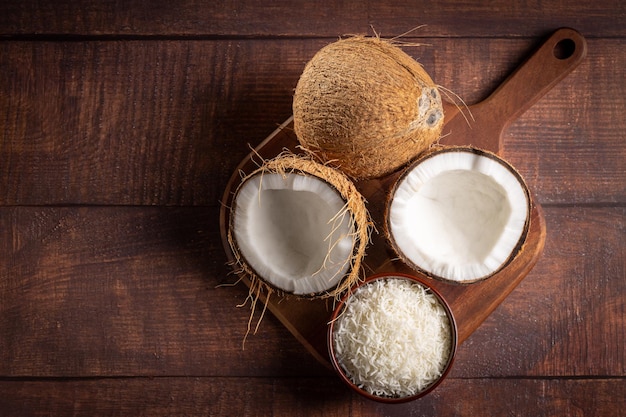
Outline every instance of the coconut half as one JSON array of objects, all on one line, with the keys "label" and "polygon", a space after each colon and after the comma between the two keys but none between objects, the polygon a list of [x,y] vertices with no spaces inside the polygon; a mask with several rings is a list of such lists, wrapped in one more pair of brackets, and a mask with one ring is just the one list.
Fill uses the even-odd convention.
[{"label": "coconut half", "polygon": [[529,227],[531,204],[528,188],[522,178],[511,165],[494,154],[473,148],[448,148],[433,152],[417,161],[406,170],[392,189],[387,210],[387,234],[391,245],[405,263],[435,278],[460,283],[469,283],[490,277],[505,266],[521,248]]},{"label": "coconut half", "polygon": [[350,181],[344,175],[333,169],[303,157],[287,154],[266,162],[263,166],[245,178],[235,193],[231,212],[229,241],[238,263],[251,280],[263,283],[269,291],[276,290],[281,293],[302,296],[333,296],[352,286],[358,279],[360,266],[369,237],[369,222],[364,200]]}]

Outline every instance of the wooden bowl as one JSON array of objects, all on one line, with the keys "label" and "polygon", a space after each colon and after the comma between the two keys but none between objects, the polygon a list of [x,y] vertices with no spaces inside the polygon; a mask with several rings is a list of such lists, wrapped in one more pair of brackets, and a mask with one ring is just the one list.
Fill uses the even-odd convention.
[{"label": "wooden bowl", "polygon": [[[329,355],[332,366],[342,381],[349,386],[352,390],[365,397],[372,400],[384,403],[401,403],[411,401],[424,396],[433,390],[445,379],[451,368],[456,352],[458,341],[457,327],[455,319],[451,309],[447,302],[439,292],[428,284],[425,280],[411,275],[400,273],[392,272],[381,274],[373,275],[353,288],[350,292],[343,297],[334,310],[328,327],[327,340]],[[404,279],[418,284],[425,288],[436,297],[439,303],[444,309],[449,320],[451,335],[450,353],[438,379],[437,379],[420,391],[412,395],[400,397],[379,396],[371,393],[361,388],[348,376],[339,362],[336,355],[334,338],[336,322],[343,311],[347,301],[355,291],[377,280],[385,280],[387,279]]]}]

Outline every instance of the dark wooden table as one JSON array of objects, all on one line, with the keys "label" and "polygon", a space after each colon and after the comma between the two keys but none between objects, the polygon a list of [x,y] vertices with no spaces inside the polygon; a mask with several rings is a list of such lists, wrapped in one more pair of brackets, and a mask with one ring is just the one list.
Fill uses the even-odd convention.
[{"label": "dark wooden table", "polygon": [[[222,415],[333,416],[416,415],[495,416],[626,416],[626,7],[622,0],[424,2],[351,0],[325,3],[288,1],[48,1],[24,0],[0,4],[0,416],[191,416]],[[588,40],[587,59],[505,131],[504,156],[523,174],[544,210],[547,226],[546,250],[533,271],[461,346],[451,376],[431,394],[418,401],[396,406],[379,405],[352,394],[269,313],[242,349],[250,309],[237,307],[249,294],[245,285],[218,286],[233,281],[220,238],[218,217],[222,192],[237,163],[291,114],[292,92],[305,63],[319,48],[345,34],[374,34],[391,38],[422,24],[428,25],[401,38],[426,45],[404,49],[423,64],[436,81],[472,104],[483,99],[554,30],[565,25],[579,30]]]}]

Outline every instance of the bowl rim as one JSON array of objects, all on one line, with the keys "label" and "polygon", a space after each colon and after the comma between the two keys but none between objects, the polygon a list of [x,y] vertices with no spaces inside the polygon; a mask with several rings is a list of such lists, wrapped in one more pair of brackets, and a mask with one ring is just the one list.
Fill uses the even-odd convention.
[{"label": "bowl rim", "polygon": [[[376,273],[355,285],[343,296],[334,309],[328,326],[327,335],[328,354],[333,368],[343,382],[347,385],[354,391],[367,398],[378,402],[387,403],[402,403],[412,401],[422,397],[434,390],[446,377],[450,371],[456,355],[458,340],[458,331],[456,321],[449,304],[439,291],[432,287],[426,280],[414,275],[397,272]],[[338,361],[335,354],[334,343],[334,325],[345,306],[346,301],[360,288],[371,283],[371,282],[385,279],[404,279],[412,281],[422,286],[435,295],[439,302],[443,307],[450,322],[451,336],[452,337],[450,354],[441,374],[439,378],[433,382],[423,390],[412,395],[403,397],[383,397],[372,394],[360,388],[346,375]]]}]

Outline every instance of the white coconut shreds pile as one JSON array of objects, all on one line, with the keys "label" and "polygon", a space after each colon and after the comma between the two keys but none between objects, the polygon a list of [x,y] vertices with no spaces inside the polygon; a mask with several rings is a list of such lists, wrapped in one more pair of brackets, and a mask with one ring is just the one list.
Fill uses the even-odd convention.
[{"label": "white coconut shreds pile", "polygon": [[440,377],[448,360],[451,349],[451,325],[445,310],[434,294],[418,283],[403,278],[390,278],[375,280],[359,288],[348,300],[334,327],[334,348],[338,362],[350,379],[358,386],[371,394],[383,397],[406,397],[421,392]]}]

